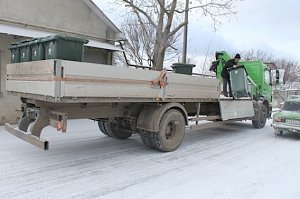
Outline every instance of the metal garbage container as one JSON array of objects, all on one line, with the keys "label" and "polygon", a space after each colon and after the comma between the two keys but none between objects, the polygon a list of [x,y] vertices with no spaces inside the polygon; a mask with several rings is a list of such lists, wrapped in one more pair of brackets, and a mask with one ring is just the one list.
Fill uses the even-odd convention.
[{"label": "metal garbage container", "polygon": [[11,63],[19,63],[20,61],[20,53],[19,42],[15,42],[17,43],[12,43],[9,48],[9,49],[11,53]]},{"label": "metal garbage container", "polygon": [[244,66],[240,66],[236,68],[230,68],[228,71],[230,75],[230,80],[232,92],[232,94],[234,98],[249,97],[248,84],[247,74]]},{"label": "metal garbage container", "polygon": [[44,43],[43,43],[41,38],[37,38],[39,39],[36,39],[30,42],[31,50],[31,59],[32,61],[43,60],[45,59],[45,52]]},{"label": "metal garbage container", "polygon": [[193,68],[197,65],[192,64],[180,63],[173,63],[173,65],[171,66],[173,69],[175,73],[183,74],[192,75],[192,72]]},{"label": "metal garbage container", "polygon": [[18,46],[20,50],[20,62],[27,62],[31,61],[31,48],[30,44],[33,39],[27,39],[29,40],[25,40],[21,42],[20,43]]},{"label": "metal garbage container", "polygon": [[80,38],[73,37],[62,35],[54,35],[56,36],[51,36],[41,39],[41,41],[44,45],[45,49],[45,59],[62,59],[76,61],[81,61],[83,60],[84,48],[84,44],[88,43],[88,40]]}]

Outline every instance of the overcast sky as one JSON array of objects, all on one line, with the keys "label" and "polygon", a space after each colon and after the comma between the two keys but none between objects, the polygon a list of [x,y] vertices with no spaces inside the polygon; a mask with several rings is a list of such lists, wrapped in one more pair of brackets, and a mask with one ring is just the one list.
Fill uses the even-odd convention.
[{"label": "overcast sky", "polygon": [[[229,49],[232,51],[241,51],[253,48],[254,49],[262,49],[271,53],[277,56],[286,56],[294,58],[298,60],[300,59],[300,52],[298,49],[300,42],[299,38],[300,32],[299,20],[300,18],[300,1],[294,0],[246,0],[238,2],[237,7],[238,14],[229,21],[224,21],[215,34],[208,30],[204,31],[206,35],[210,35],[210,41],[216,49]],[[198,40],[202,40],[198,36],[193,38],[194,33],[203,31],[199,21],[199,25],[193,20],[190,27],[190,39],[194,40],[189,44],[193,44]]]},{"label": "overcast sky", "polygon": [[[216,32],[212,27],[212,22],[204,18],[200,18],[195,14],[190,17],[189,26],[189,37],[188,52],[190,57],[198,57],[200,58],[206,55],[207,51],[212,52],[223,50],[226,50],[233,54],[236,53],[251,49],[260,49],[272,54],[277,58],[285,57],[300,61],[300,21],[300,1],[296,0],[245,0],[239,1],[235,4],[235,9],[238,13],[229,19],[223,20]],[[95,2],[106,15],[118,26],[121,21],[117,10],[113,11],[108,9],[107,5],[103,4],[103,0],[95,0]],[[105,0],[113,2],[115,0]]]}]

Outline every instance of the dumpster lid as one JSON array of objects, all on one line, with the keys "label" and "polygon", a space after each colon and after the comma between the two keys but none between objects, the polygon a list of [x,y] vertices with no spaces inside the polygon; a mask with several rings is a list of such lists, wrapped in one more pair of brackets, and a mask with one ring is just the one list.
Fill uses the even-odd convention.
[{"label": "dumpster lid", "polygon": [[194,67],[197,65],[193,64],[181,63],[173,63],[171,67],[173,68],[174,67]]},{"label": "dumpster lid", "polygon": [[12,43],[8,48],[9,50],[19,48],[19,42],[14,42],[16,43]]},{"label": "dumpster lid", "polygon": [[41,42],[45,42],[53,40],[61,39],[69,41],[73,41],[80,42],[86,44],[90,41],[89,40],[82,38],[77,37],[73,37],[65,35],[53,35],[42,39]]},{"label": "dumpster lid", "polygon": [[27,39],[17,42],[11,43],[10,47],[9,45],[9,50],[21,47],[26,46],[31,42],[35,40],[37,39],[35,39],[29,38],[31,39]]}]

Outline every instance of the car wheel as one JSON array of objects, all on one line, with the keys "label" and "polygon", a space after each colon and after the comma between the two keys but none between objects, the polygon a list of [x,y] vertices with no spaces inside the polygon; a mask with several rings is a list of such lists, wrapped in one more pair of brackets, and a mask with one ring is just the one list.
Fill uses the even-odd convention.
[{"label": "car wheel", "polygon": [[274,130],[274,134],[278,136],[282,136],[283,135],[283,131],[278,130]]}]

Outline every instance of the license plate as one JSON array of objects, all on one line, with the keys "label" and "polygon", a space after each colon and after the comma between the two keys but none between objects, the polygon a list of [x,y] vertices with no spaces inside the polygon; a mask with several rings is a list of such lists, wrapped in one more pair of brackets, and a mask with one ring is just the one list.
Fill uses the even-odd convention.
[{"label": "license plate", "polygon": [[300,125],[300,120],[294,120],[286,119],[286,123],[295,124]]}]

